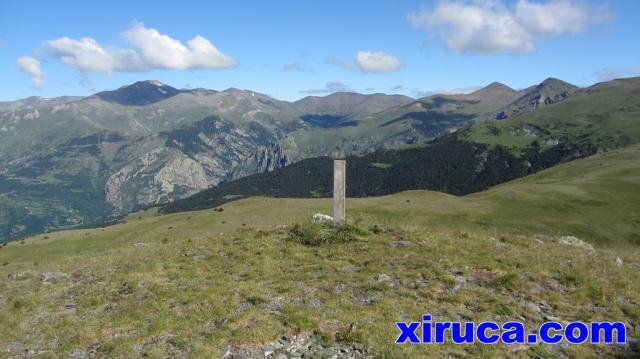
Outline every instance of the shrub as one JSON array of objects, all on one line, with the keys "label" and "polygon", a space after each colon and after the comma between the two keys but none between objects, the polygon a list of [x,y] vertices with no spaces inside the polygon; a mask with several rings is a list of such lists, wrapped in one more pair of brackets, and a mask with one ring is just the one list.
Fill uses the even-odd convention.
[{"label": "shrub", "polygon": [[368,235],[370,232],[363,227],[357,222],[353,223],[348,222],[341,225],[337,225],[332,222],[316,222],[311,221],[304,223],[296,223],[289,227],[288,234],[288,240],[308,246],[316,246],[328,243],[342,243],[354,241],[360,237]]}]

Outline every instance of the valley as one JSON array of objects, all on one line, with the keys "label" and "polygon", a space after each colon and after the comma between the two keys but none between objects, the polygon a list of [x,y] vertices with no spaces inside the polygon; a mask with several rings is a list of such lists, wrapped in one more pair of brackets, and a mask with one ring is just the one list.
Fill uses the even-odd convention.
[{"label": "valley", "polygon": [[[273,171],[308,158],[370,155],[384,157],[378,150],[426,145],[433,140],[441,143],[449,138],[480,149],[478,153],[489,153],[495,145],[505,147],[497,150],[521,165],[531,165],[531,160],[522,153],[544,153],[548,158],[539,155],[535,168],[500,174],[464,189],[448,189],[433,183],[393,186],[384,193],[366,188],[357,195],[380,195],[410,189],[431,189],[457,194],[468,193],[578,157],[637,142],[637,79],[619,80],[580,89],[556,79],[547,79],[538,85],[516,91],[496,82],[468,95],[434,95],[416,100],[400,95],[337,93],[322,97],[312,96],[293,102],[280,101],[252,91],[233,89],[218,91],[202,89],[179,90],[156,81],[144,81],[87,97],[33,98],[0,104],[0,238],[9,239],[56,229],[112,220],[137,209],[169,203],[219,185],[224,186],[247,176]],[[303,197],[326,193],[326,186],[319,185],[294,196]],[[600,102],[599,117],[587,114]],[[584,115],[574,115],[573,108],[584,109]],[[259,190],[254,195],[273,195]]]}]

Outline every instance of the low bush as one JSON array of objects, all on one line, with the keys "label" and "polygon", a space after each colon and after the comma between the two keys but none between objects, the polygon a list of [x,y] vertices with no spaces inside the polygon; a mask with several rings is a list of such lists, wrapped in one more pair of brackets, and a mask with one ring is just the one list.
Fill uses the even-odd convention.
[{"label": "low bush", "polygon": [[333,222],[328,221],[320,222],[309,221],[304,223],[295,223],[289,227],[287,239],[293,242],[309,246],[318,246],[324,244],[342,243],[354,241],[361,237],[371,234],[367,229],[358,222],[348,222],[341,225],[337,225]]}]

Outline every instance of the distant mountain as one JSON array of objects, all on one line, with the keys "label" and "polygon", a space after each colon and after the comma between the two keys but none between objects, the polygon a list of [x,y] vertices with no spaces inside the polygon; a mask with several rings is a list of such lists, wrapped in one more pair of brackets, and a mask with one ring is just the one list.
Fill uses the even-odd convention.
[{"label": "distant mountain", "polygon": [[[281,142],[285,149],[291,153],[294,160],[321,155],[338,156],[366,154],[381,149],[421,143],[437,137],[444,133],[468,126],[475,121],[493,116],[500,109],[517,99],[520,95],[517,91],[498,83],[493,83],[471,94],[445,95],[435,95],[413,100],[402,98],[386,99],[403,102],[396,106],[381,110],[379,106],[374,109],[381,111],[367,113],[362,111],[356,116],[331,118],[326,116],[315,116],[307,120],[319,123],[332,123],[332,126],[314,126],[319,128],[304,128],[293,131]],[[331,103],[341,103],[337,100],[347,97],[343,94],[332,99]],[[384,103],[375,97],[368,97],[369,102]],[[312,98],[305,101],[319,101]]]},{"label": "distant mountain", "polygon": [[348,116],[366,113],[369,106],[375,111],[396,105],[402,96],[360,95],[346,96],[334,110],[324,106],[341,95],[332,96],[317,107],[278,100],[257,92],[232,88],[222,91],[203,89],[177,89],[156,81],[142,81],[111,91],[104,91],[88,97],[33,98],[0,103],[0,239],[30,234],[48,229],[70,226],[106,218],[144,206],[162,203],[187,196],[214,185],[258,172],[268,171],[284,166],[301,157],[296,151],[286,151],[280,143],[291,131],[322,128],[327,124],[314,123],[308,119],[319,113],[329,116],[347,116],[346,109],[357,109]]},{"label": "distant mountain", "polygon": [[175,96],[181,92],[181,91],[157,81],[151,80],[153,81],[143,81],[137,82],[131,85],[125,86],[113,91],[106,91],[100,92],[94,95],[104,101],[111,102],[127,106],[142,106],[158,102]]},{"label": "distant mountain", "polygon": [[[602,83],[583,89],[571,92],[567,99],[552,106],[548,104],[509,119],[480,122],[456,132],[440,137],[425,145],[405,149],[376,151],[363,156],[348,156],[347,197],[358,197],[383,195],[411,189],[429,189],[460,195],[481,191],[493,185],[527,175],[558,164],[614,148],[640,143],[640,77]],[[329,197],[332,193],[332,159],[327,156],[307,159],[269,173],[257,174],[211,188],[187,198],[170,203],[162,207],[165,213],[214,207],[230,201],[253,196],[292,197]],[[449,96],[438,102],[439,97],[431,97],[415,102],[450,109],[456,104]],[[539,86],[527,90],[520,98],[526,98],[537,91],[541,94],[550,87],[565,87],[555,81],[549,80]],[[491,84],[488,93],[502,92],[514,96],[513,92],[499,85]]]},{"label": "distant mountain", "polygon": [[502,109],[496,114],[495,118],[500,120],[515,116],[557,103],[566,99],[579,89],[578,87],[557,79],[552,78],[548,78],[540,84],[526,89],[522,91],[522,96]]},{"label": "distant mountain", "polygon": [[[537,144],[536,151],[574,156],[560,151],[545,152],[559,143],[584,144],[584,148],[608,148],[635,141],[635,83],[622,80],[578,90],[557,80],[549,80],[522,91],[516,91],[497,82],[470,94],[429,96],[415,100],[401,95],[337,93],[322,97],[310,96],[294,102],[283,101],[252,91],[232,88],[221,91],[202,89],[179,89],[154,81],[145,81],[86,97],[34,98],[0,103],[0,238],[7,238],[104,219],[142,207],[170,202],[253,174],[276,170],[304,159],[322,156],[361,156],[381,150],[424,144],[445,134],[467,142],[490,146],[497,144],[519,148],[518,157]],[[508,113],[506,121],[487,121],[501,111]],[[589,145],[591,138],[601,139],[594,146]]]},{"label": "distant mountain", "polygon": [[312,125],[324,128],[335,127],[343,127],[346,123],[352,126],[356,125],[354,119],[380,112],[384,110],[405,104],[413,100],[412,98],[401,95],[387,95],[378,93],[374,94],[366,95],[348,92],[337,92],[323,97],[315,96],[309,96],[295,102],[294,104],[295,110],[304,121]]}]

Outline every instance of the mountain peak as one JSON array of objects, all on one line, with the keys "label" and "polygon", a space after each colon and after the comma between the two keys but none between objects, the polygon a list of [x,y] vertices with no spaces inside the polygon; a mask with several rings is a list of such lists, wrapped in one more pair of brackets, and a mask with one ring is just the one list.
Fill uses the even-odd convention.
[{"label": "mountain peak", "polygon": [[546,79],[538,85],[539,88],[544,87],[552,86],[561,87],[573,90],[579,88],[571,84],[556,78],[551,77]]},{"label": "mountain peak", "polygon": [[492,83],[483,88],[477,91],[487,90],[488,89],[502,90],[511,92],[515,92],[515,90],[508,86],[502,83],[498,82],[492,82]]},{"label": "mountain peak", "polygon": [[556,78],[548,78],[539,84],[532,86],[521,91],[522,96],[504,108],[496,114],[496,118],[501,120],[528,112],[563,101],[574,93],[579,88]]},{"label": "mountain peak", "polygon": [[494,97],[498,97],[507,95],[511,95],[517,93],[515,90],[499,82],[494,82],[486,86],[469,94],[470,96],[481,97],[485,97],[489,96]]},{"label": "mountain peak", "polygon": [[150,104],[170,98],[182,92],[157,80],[146,80],[144,81],[139,81],[132,84],[123,86],[113,91],[106,91],[100,92],[94,95],[104,101],[116,103],[128,106],[141,106]]}]

